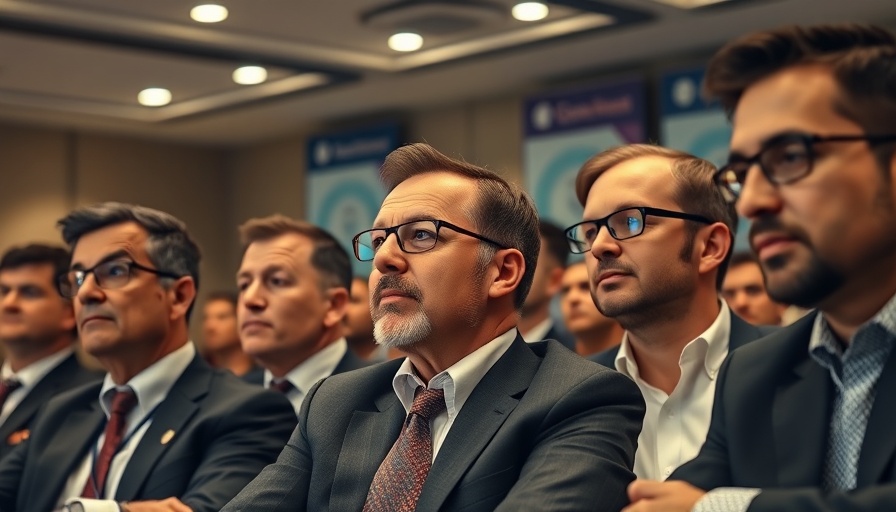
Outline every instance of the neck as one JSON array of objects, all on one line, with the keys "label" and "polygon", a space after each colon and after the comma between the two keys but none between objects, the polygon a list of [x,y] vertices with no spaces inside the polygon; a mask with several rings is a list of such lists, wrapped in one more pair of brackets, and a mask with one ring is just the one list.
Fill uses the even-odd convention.
[{"label": "neck", "polygon": [[69,335],[59,337],[59,338],[49,343],[37,343],[33,340],[27,340],[23,343],[9,342],[3,344],[6,352],[6,360],[9,364],[12,371],[16,373],[29,366],[55,354],[62,350],[72,346],[73,340]]},{"label": "neck", "polygon": [[878,313],[896,293],[896,262],[891,258],[881,264],[869,266],[863,276],[856,278],[850,278],[845,285],[822,301],[818,306],[823,313],[833,332],[843,343],[848,344],[860,326],[868,321]]},{"label": "neck", "polygon": [[229,370],[236,376],[242,376],[249,372],[254,366],[254,362],[251,357],[245,354],[237,342],[237,345],[232,345],[216,351],[212,351],[208,353],[208,357],[213,366]]},{"label": "neck", "polygon": [[718,316],[721,307],[715,294],[705,294],[701,300],[692,300],[684,310],[667,312],[663,314],[655,314],[651,318],[628,329],[628,340],[635,357],[641,378],[647,383],[670,394],[677,385],[680,377],[680,357],[684,347],[709,328]]},{"label": "neck", "polygon": [[107,370],[115,385],[124,385],[134,377],[154,364],[169,354],[182,347],[190,341],[184,335],[182,338],[151,347],[147,350],[140,350],[132,346],[127,348],[127,356],[117,354],[109,355],[94,355],[101,364]]},{"label": "neck", "polygon": [[605,325],[600,326],[596,329],[584,333],[580,333],[576,336],[575,343],[576,352],[580,355],[587,356],[605,351],[619,344],[624,333],[623,329],[617,322],[610,322]]},{"label": "neck", "polygon": [[[549,303],[545,303],[532,310],[525,312],[524,314],[519,320],[517,327],[522,335],[525,337],[534,328],[539,324],[548,319],[550,311]],[[529,340],[532,341],[541,341],[539,340]]]},{"label": "neck", "polygon": [[517,312],[511,309],[500,316],[494,313],[486,313],[479,325],[466,329],[451,330],[449,333],[444,330],[434,329],[434,333],[429,338],[409,347],[405,347],[402,351],[407,354],[419,377],[427,383],[436,375],[450,367],[465,357],[515,326],[518,321]]},{"label": "neck", "polygon": [[311,357],[342,337],[342,330],[339,326],[323,330],[317,342],[306,346],[304,344],[300,347],[290,347],[286,349],[261,355],[256,356],[255,359],[276,378],[283,378],[291,371]]}]

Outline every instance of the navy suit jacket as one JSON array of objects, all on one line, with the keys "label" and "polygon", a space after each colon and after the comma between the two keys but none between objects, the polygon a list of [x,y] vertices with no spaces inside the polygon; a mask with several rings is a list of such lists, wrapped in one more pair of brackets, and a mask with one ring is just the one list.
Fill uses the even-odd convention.
[{"label": "navy suit jacket", "polygon": [[[332,374],[338,374],[368,366],[370,363],[360,358],[349,348],[335,368]],[[249,383],[264,386],[264,368],[260,367],[245,374],[242,379]]]},{"label": "navy suit jacket", "polygon": [[[416,509],[422,511],[549,510],[553,511],[576,510],[619,511],[627,502],[626,487],[634,478],[631,469],[645,404],[632,380],[585,360],[553,341],[526,344],[519,335],[474,389],[457,416],[442,445],[425,482]],[[375,473],[397,438],[407,415],[391,383],[402,361],[395,360],[323,379],[310,392],[303,404],[299,425],[276,464],[269,466],[225,508],[225,512],[248,511],[284,512],[309,510],[357,511],[362,509]]]},{"label": "navy suit jacket", "polygon": [[73,354],[66,358],[48,373],[34,386],[0,426],[0,460],[6,457],[13,449],[17,445],[30,435],[29,429],[40,408],[53,397],[65,391],[78,387],[87,383],[100,380],[104,376],[102,372],[90,370],[82,366],[78,361],[76,356]]},{"label": "navy suit jacket", "polygon": [[[729,337],[729,353],[740,347],[745,345],[750,342],[778,331],[780,328],[776,326],[758,326],[748,323],[733,312],[730,312],[731,322]],[[615,359],[618,354],[619,346],[617,346],[586,358],[612,369],[615,369]]]},{"label": "navy suit jacket", "polygon": [[[198,355],[178,379],[154,414],[150,425],[136,447],[123,473],[115,495],[116,501],[154,500],[177,497],[195,512],[217,511],[259,473],[264,466],[274,461],[296,425],[296,418],[292,407],[282,395],[246,384],[225,370],[213,370]],[[53,398],[40,413],[31,430],[31,436],[0,463],[0,511],[46,512],[54,507],[70,475],[84,459],[102,431],[105,421],[98,399],[102,382],[81,387]],[[170,430],[175,435],[165,442]]]},{"label": "navy suit jacket", "polygon": [[892,351],[876,386],[876,393],[858,461],[857,489],[848,493],[822,491],[821,486],[834,393],[829,372],[809,357],[808,347],[815,314],[809,314],[792,325],[732,353],[722,368],[717,386],[712,419],[707,439],[697,457],[674,472],[669,479],[685,480],[705,491],[719,487],[746,487],[763,489],[748,509],[752,512],[787,510],[804,512],[877,511],[896,511],[896,350]]}]

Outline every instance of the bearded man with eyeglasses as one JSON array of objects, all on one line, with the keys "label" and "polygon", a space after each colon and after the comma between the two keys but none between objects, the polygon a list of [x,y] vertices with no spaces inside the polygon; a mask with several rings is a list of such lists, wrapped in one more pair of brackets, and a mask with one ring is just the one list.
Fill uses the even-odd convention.
[{"label": "bearded man with eyeglasses", "polygon": [[58,276],[57,289],[64,298],[71,300],[83,349],[97,359],[107,372],[104,382],[77,387],[47,402],[26,439],[0,465],[0,510],[45,511],[62,508],[66,510],[143,512],[160,511],[217,511],[268,464],[273,462],[296,423],[292,407],[282,395],[257,388],[222,370],[213,370],[203,361],[188,338],[188,321],[198,287],[199,250],[181,221],[164,212],[127,204],[107,203],[75,210],[60,221],[63,237],[72,249],[70,268]]},{"label": "bearded man with eyeglasses", "polygon": [[767,293],[774,300],[817,309],[789,327],[732,353],[721,372],[708,439],[695,459],[678,470],[667,483],[639,481],[630,486],[630,511],[896,511],[896,328],[896,70],[896,36],[879,27],[852,25],[792,26],[745,36],[721,48],[708,65],[706,88],[731,111],[733,126],[729,162],[715,176],[719,187],[751,223],[750,242],[765,275]]},{"label": "bearded man with eyeglasses", "polygon": [[482,168],[446,157],[426,144],[412,144],[390,153],[380,174],[389,192],[371,228],[354,237],[354,254],[359,260],[372,262],[370,304],[377,342],[399,350],[408,357],[326,378],[310,390],[303,403],[298,428],[276,464],[268,467],[224,511],[336,510],[340,511],[581,510],[616,511],[624,504],[644,404],[635,386],[626,378],[576,355],[555,341],[526,343],[516,329],[539,251],[538,217],[531,199],[519,187]]},{"label": "bearded man with eyeglasses", "polygon": [[648,405],[635,459],[634,472],[640,478],[665,479],[680,465],[695,457],[708,431],[717,373],[729,352],[768,333],[772,329],[753,326],[734,314],[718,295],[730,257],[737,216],[711,181],[716,168],[707,161],[682,152],[648,144],[633,144],[609,149],[592,157],[580,168],[575,189],[584,209],[584,221],[566,229],[571,252],[583,253],[590,280],[591,297],[602,314],[619,322],[625,330],[621,344],[590,359],[617,370],[636,382]]}]

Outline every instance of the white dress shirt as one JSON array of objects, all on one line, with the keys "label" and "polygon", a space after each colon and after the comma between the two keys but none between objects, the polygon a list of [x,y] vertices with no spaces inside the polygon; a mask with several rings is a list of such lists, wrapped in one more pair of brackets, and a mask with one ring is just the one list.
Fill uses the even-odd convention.
[{"label": "white dress shirt", "polygon": [[553,319],[549,316],[544,320],[536,325],[525,334],[521,334],[527,343],[536,343],[544,340],[553,326]]},{"label": "white dress shirt", "polygon": [[635,457],[634,472],[639,478],[665,480],[679,466],[695,457],[706,438],[710,422],[716,382],[719,370],[728,352],[731,319],[729,307],[721,300],[720,312],[708,329],[685,346],[679,360],[681,377],[671,395],[642,381],[626,332],[615,361],[616,369],[634,380],[642,392],[646,405],[646,411]]},{"label": "white dress shirt", "polygon": [[447,409],[432,419],[431,427],[434,461],[452,425],[464,404],[483,377],[508,349],[517,336],[517,330],[513,328],[463,358],[447,369],[434,376],[427,385],[416,374],[410,359],[406,358],[393,379],[393,387],[407,414],[412,406],[416,389],[419,385],[429,389],[443,389]]},{"label": "white dress shirt", "polygon": [[[80,500],[86,512],[106,510],[115,495],[119,483],[130,458],[152,421],[151,415],[162,401],[196,355],[196,350],[192,342],[187,342],[183,347],[179,348],[162,358],[133,377],[122,386],[116,386],[107,373],[100,394],[100,404],[108,421],[113,391],[132,389],[137,397],[137,405],[127,417],[125,436],[127,442],[113,458],[107,477],[103,496],[97,496],[98,500]],[[92,468],[93,450],[91,450],[69,477],[57,502],[59,506],[80,496],[87,482]],[[95,445],[96,454],[100,451],[105,438],[102,432]],[[131,430],[139,425],[138,429],[132,433]]]},{"label": "white dress shirt", "polygon": [[74,352],[70,346],[60,351],[31,364],[17,372],[13,372],[8,361],[4,362],[0,371],[3,380],[14,378],[20,382],[21,386],[9,394],[0,412],[0,424],[2,424],[38,383],[50,372]]},{"label": "white dress shirt", "polygon": [[[293,406],[298,417],[304,399],[311,387],[319,381],[331,375],[348,350],[346,338],[340,338],[316,353],[289,371],[283,379],[276,379],[278,382],[285,379],[292,384],[292,388],[285,394]],[[264,385],[267,389],[274,380],[273,374],[267,368],[264,372]]]}]

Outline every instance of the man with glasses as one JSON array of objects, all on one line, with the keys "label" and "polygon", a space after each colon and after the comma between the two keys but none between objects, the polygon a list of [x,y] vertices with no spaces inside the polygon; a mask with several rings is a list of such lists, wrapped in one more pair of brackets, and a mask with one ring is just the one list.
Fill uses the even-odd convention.
[{"label": "man with glasses", "polygon": [[762,336],[765,332],[734,315],[717,293],[730,257],[737,215],[713,184],[714,165],[685,153],[652,145],[636,144],[609,149],[592,157],[580,170],[576,180],[576,193],[584,208],[585,221],[566,230],[572,252],[584,254],[591,282],[591,295],[599,311],[620,323],[625,331],[620,345],[591,358],[635,380],[644,397],[647,407],[633,470],[639,478],[666,479],[676,467],[696,456],[708,430],[717,374],[728,352]]},{"label": "man with glasses", "polygon": [[896,350],[896,184],[896,36],[872,26],[836,25],[784,28],[745,36],[721,49],[709,63],[705,87],[732,112],[733,129],[729,162],[715,178],[742,215],[751,220],[750,243],[762,266],[769,295],[777,301],[818,309],[789,327],[733,353],[721,372],[709,435],[698,457],[671,476],[676,482],[639,481],[631,486],[632,511],[896,511]]},{"label": "man with glasses", "polygon": [[627,378],[578,357],[554,341],[526,344],[516,331],[519,313],[531,282],[539,249],[538,218],[532,201],[521,189],[488,170],[446,157],[425,144],[412,144],[390,153],[381,171],[388,193],[372,228],[354,237],[355,254],[362,261],[372,261],[371,308],[378,343],[399,349],[409,357],[326,378],[309,392],[303,405],[299,426],[276,464],[265,469],[225,510],[362,510],[366,511],[457,510],[617,510],[626,503],[625,488],[632,479],[631,464],[644,406],[636,387]]},{"label": "man with glasses", "polygon": [[287,399],[244,382],[226,371],[210,369],[188,339],[188,321],[198,285],[199,250],[183,223],[164,212],[114,202],[75,210],[60,221],[64,240],[73,248],[70,270],[58,277],[58,291],[72,302],[83,349],[98,360],[107,371],[104,382],[76,388],[47,402],[26,439],[0,465],[0,510],[47,511],[67,504],[80,511],[217,511],[268,463],[273,462],[297,421]]}]

